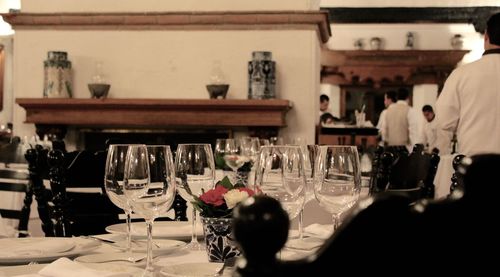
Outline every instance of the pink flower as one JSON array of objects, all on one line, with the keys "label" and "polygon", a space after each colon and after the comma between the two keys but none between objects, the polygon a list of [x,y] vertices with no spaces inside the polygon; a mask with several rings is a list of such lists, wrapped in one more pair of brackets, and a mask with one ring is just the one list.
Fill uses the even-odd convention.
[{"label": "pink flower", "polygon": [[220,206],[224,204],[225,203],[224,199],[224,195],[228,190],[224,187],[222,185],[218,185],[213,189],[209,190],[200,196],[200,198],[203,202],[207,204],[211,204],[215,206]]}]

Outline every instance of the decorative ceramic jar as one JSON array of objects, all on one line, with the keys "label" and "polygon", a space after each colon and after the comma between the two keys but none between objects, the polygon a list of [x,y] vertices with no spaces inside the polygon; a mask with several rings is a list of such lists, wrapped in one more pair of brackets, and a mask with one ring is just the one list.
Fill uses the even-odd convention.
[{"label": "decorative ceramic jar", "polygon": [[372,50],[381,50],[382,48],[382,39],[378,37],[374,37],[370,39],[370,46]]},{"label": "decorative ceramic jar", "polygon": [[415,36],[413,32],[408,32],[406,35],[406,42],[405,47],[407,50],[411,50],[414,49],[415,45]]},{"label": "decorative ceramic jar", "polygon": [[47,59],[44,63],[44,89],[43,96],[49,98],[72,98],[72,79],[71,62],[67,60],[67,52],[55,51],[49,51]]},{"label": "decorative ceramic jar", "polygon": [[205,238],[206,248],[208,256],[209,262],[224,262],[225,259],[231,258],[240,255],[240,251],[234,238],[232,234],[232,226],[233,218],[206,218],[202,217],[201,221],[203,225],[203,230]]},{"label": "decorative ceramic jar", "polygon": [[276,81],[275,74],[275,63],[272,59],[272,53],[267,51],[256,51],[252,53],[252,61],[248,62],[248,70],[249,82],[248,99],[269,99],[276,98],[275,91],[275,85]]},{"label": "decorative ceramic jar", "polygon": [[463,45],[463,38],[461,34],[455,34],[450,40],[452,48],[456,50],[458,50],[462,49]]}]

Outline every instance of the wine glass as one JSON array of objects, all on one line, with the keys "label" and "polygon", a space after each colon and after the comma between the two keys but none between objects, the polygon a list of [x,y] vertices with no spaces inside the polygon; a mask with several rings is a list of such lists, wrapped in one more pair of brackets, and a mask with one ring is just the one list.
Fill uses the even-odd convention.
[{"label": "wine glass", "polygon": [[358,152],[356,146],[320,146],[319,155],[316,160],[314,178],[314,192],[320,206],[332,214],[334,232],[340,224],[340,216],[354,205],[358,199],[361,187],[361,173]]},{"label": "wine glass", "polygon": [[286,145],[288,146],[263,146],[257,162],[254,186],[255,191],[259,191],[268,196],[277,199],[288,214],[290,219],[294,219],[301,211],[305,201],[305,194],[306,190],[305,185],[306,181],[304,167],[304,159],[300,147]]},{"label": "wine glass", "polygon": [[123,189],[124,181],[125,163],[129,144],[113,144],[109,146],[107,155],[104,180],[105,190],[112,203],[123,210],[126,216],[126,226],[127,230],[126,247],[125,252],[131,252],[131,216],[132,210]]},{"label": "wine glass", "polygon": [[[176,152],[175,163],[179,193],[184,199],[190,202],[194,201],[194,196],[199,197],[203,192],[213,188],[214,187],[215,173],[215,169],[214,160],[211,147],[209,144],[179,144]],[[196,210],[193,206],[192,213],[192,235],[191,242],[185,247],[190,250],[198,250],[202,249],[202,245],[198,243],[196,232]]]},{"label": "wine glass", "polygon": [[226,164],[224,156],[227,155],[231,155],[233,151],[234,152],[236,148],[234,139],[226,138],[228,139],[217,139],[216,142],[214,152],[215,166],[216,170],[222,170],[224,176],[225,176],[229,175],[232,179],[232,169]]},{"label": "wine glass", "polygon": [[245,150],[244,141],[240,139],[236,140],[235,138],[230,140],[226,140],[224,159],[225,163],[233,172],[233,183],[241,183],[245,184],[246,183],[241,177],[238,173],[238,170],[246,163],[251,161],[249,157],[245,156]]},{"label": "wine glass", "polygon": [[145,219],[147,227],[147,257],[146,268],[143,276],[154,276],[154,272],[152,250],[152,231],[154,220],[169,209],[174,201],[176,190],[176,186],[174,168],[172,158],[172,154],[168,145],[157,145],[153,146],[137,145],[133,145],[129,147],[126,160],[124,190],[134,212]]},{"label": "wine glass", "polygon": [[304,217],[304,208],[307,203],[315,198],[314,193],[314,186],[313,182],[314,178],[314,169],[315,161],[318,155],[319,149],[319,145],[304,145],[300,147],[304,154],[304,164],[306,179],[306,192],[305,203],[303,208],[300,212],[298,222],[299,239],[302,240],[304,233],[304,223],[303,225]]}]

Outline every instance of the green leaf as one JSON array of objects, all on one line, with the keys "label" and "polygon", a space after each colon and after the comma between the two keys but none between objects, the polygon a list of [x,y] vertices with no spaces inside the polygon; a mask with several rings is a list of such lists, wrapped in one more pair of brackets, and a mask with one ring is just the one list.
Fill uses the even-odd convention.
[{"label": "green leaf", "polygon": [[225,176],[222,180],[218,182],[218,185],[222,185],[225,188],[229,190],[233,189],[234,186],[233,185],[229,179],[228,176]]}]

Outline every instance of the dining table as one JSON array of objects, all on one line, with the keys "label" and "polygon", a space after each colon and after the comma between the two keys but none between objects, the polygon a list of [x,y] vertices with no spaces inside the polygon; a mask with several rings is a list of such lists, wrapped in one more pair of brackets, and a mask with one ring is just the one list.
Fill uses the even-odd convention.
[{"label": "dining table", "polygon": [[[37,277],[42,276],[65,276],[66,271],[85,272],[85,277],[102,276],[140,276],[145,266],[145,242],[143,236],[133,235],[132,254],[124,251],[125,236],[120,233],[107,233],[102,235],[65,238],[36,237],[20,238],[6,238],[0,239],[0,277],[9,276]],[[208,253],[204,250],[189,250],[184,247],[191,236],[187,233],[177,239],[164,239],[170,235],[157,233],[153,239],[154,264],[158,276],[211,276],[222,267],[223,263],[212,263],[208,261]],[[319,248],[332,231],[331,226],[316,224],[306,227],[306,237],[300,241],[297,237],[297,231],[291,231],[286,247],[278,253],[280,259],[287,260],[299,259],[308,256]],[[228,268],[223,276],[230,276],[232,268]],[[49,275],[41,275],[44,269],[53,272]],[[124,273],[125,275],[110,275],[109,271],[116,273]],[[81,276],[73,272],[72,277]],[[161,222],[165,227],[169,222]],[[83,265],[84,269],[78,268]],[[94,270],[90,273],[85,271]],[[173,221],[174,225],[179,224]]]}]

